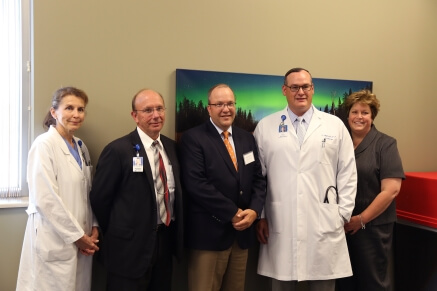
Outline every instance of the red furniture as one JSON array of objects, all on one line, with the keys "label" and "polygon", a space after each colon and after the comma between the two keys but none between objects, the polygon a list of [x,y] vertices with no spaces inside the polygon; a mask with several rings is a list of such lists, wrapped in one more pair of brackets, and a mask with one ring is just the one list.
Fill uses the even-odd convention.
[{"label": "red furniture", "polygon": [[397,217],[417,224],[437,229],[437,172],[405,172],[406,178],[402,183],[401,190],[396,199]]}]

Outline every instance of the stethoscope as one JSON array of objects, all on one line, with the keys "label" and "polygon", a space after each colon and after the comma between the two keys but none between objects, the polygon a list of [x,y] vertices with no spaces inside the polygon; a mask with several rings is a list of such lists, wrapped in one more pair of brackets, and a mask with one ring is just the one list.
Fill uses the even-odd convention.
[{"label": "stethoscope", "polygon": [[337,204],[339,203],[339,199],[338,192],[337,188],[334,186],[329,186],[326,191],[325,194],[324,203],[328,203],[329,205],[329,201],[328,197],[329,191],[331,188],[334,189],[336,196],[336,200]]}]

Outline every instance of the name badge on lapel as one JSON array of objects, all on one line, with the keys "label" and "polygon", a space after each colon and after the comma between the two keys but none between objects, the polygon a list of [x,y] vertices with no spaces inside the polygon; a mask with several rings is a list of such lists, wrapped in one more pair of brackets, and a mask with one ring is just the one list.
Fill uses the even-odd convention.
[{"label": "name badge on lapel", "polygon": [[143,157],[133,157],[133,172],[143,172]]},{"label": "name badge on lapel", "polygon": [[253,151],[250,151],[250,152],[243,154],[243,157],[245,165],[249,164],[255,161]]}]

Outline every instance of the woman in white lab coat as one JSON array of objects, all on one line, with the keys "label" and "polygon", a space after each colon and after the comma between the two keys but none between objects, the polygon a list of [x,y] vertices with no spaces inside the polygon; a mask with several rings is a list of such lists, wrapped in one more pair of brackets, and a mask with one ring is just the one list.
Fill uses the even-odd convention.
[{"label": "woman in white lab coat", "polygon": [[99,249],[97,245],[98,239],[97,224],[93,218],[88,196],[91,185],[91,166],[88,151],[84,143],[73,134],[80,127],[85,119],[85,107],[88,101],[86,93],[79,89],[71,87],[65,87],[56,91],[52,100],[52,105],[43,124],[49,128],[47,132],[36,138],[29,152],[27,171],[27,177],[29,189],[29,208],[25,211],[29,214],[23,245],[17,283],[17,290],[76,290],[85,291],[91,288],[92,255]]}]

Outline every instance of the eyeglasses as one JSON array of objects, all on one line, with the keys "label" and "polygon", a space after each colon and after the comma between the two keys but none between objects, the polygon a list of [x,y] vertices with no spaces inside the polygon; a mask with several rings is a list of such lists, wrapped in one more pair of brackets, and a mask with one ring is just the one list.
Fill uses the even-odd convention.
[{"label": "eyeglasses", "polygon": [[153,107],[151,108],[146,108],[139,110],[133,110],[138,112],[139,111],[144,113],[148,115],[150,115],[154,113],[155,110],[159,115],[162,115],[165,111],[166,108],[162,107],[157,107],[153,108]]},{"label": "eyeglasses", "polygon": [[313,85],[311,84],[304,84],[306,85],[298,86],[294,86],[296,85],[291,86],[283,85],[289,88],[291,92],[298,92],[302,87],[302,90],[306,92],[306,91],[310,91],[312,89]]},{"label": "eyeglasses", "polygon": [[226,105],[229,108],[234,108],[236,104],[235,102],[231,102],[227,103],[223,103],[211,104],[207,104],[210,106],[214,106],[219,109],[221,109],[225,107]]}]

